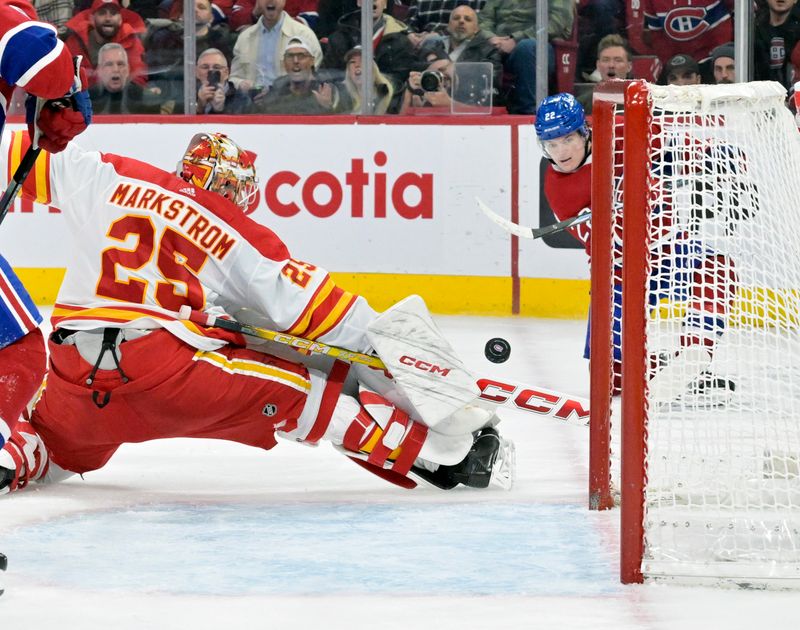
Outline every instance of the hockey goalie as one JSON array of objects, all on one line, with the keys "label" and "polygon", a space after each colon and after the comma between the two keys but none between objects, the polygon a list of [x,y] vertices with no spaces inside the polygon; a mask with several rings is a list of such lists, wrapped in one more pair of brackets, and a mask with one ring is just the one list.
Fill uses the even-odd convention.
[{"label": "hockey goalie", "polygon": [[[75,241],[52,317],[48,382],[29,419],[20,419],[0,455],[0,487],[7,493],[35,481],[52,481],[102,468],[121,444],[173,437],[222,438],[265,449],[274,448],[277,436],[312,445],[326,440],[369,471],[408,489],[422,482],[442,488],[510,486],[513,476],[513,445],[498,434],[496,414],[477,403],[478,387],[436,328],[421,299],[411,297],[379,316],[363,298],[337,287],[323,268],[294,258],[275,234],[242,213],[258,189],[253,156],[221,133],[194,135],[178,166],[177,176],[129,158],[68,147],[61,155],[41,154],[44,161],[22,188],[28,199],[60,207]],[[238,333],[196,324],[178,315],[184,309],[238,318],[248,314],[284,332],[359,352],[377,352],[393,374],[336,361],[321,368],[312,366],[295,350],[289,358],[254,348]],[[27,134],[19,132],[4,140],[0,153],[7,161],[2,172],[10,172],[28,144]]]}]

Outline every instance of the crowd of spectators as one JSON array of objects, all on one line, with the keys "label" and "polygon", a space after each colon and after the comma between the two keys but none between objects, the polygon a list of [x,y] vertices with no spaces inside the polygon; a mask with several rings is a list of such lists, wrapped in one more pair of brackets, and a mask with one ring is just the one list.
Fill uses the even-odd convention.
[{"label": "crowd of spectators", "polygon": [[[196,114],[257,114],[416,113],[451,107],[460,67],[474,63],[487,76],[492,106],[513,114],[532,114],[536,107],[536,66],[546,65],[551,93],[557,90],[555,77],[570,67],[568,87],[590,111],[593,86],[610,78],[642,78],[659,83],[726,83],[734,81],[733,0],[641,0],[635,3],[618,0],[548,0],[548,63],[537,64],[536,1],[517,0],[371,0],[373,63],[371,96],[365,109],[362,103],[361,0],[194,0]],[[184,113],[184,17],[182,0],[32,0],[41,18],[55,25],[67,48],[83,58],[96,113]],[[789,89],[800,76],[800,11],[795,0],[757,0],[752,42],[754,53],[753,78],[779,81]],[[577,58],[568,67],[562,49]],[[433,82],[424,80],[426,74],[440,78]]]}]

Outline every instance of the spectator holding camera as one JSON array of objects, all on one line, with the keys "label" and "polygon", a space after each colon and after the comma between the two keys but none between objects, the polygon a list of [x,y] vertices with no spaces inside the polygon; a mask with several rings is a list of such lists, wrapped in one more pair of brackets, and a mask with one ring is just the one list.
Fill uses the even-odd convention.
[{"label": "spectator holding camera", "polygon": [[243,114],[250,113],[252,106],[252,101],[248,95],[239,91],[228,81],[229,73],[227,61],[224,55],[219,49],[209,48],[202,52],[198,58],[195,69],[197,81],[197,114]]},{"label": "spectator holding camera", "polygon": [[451,92],[455,63],[448,59],[437,59],[432,61],[425,71],[410,73],[400,112],[402,114],[412,113],[414,109],[423,108],[435,108],[450,112],[452,103]]},{"label": "spectator holding camera", "polygon": [[265,96],[255,103],[255,109],[258,113],[273,114],[312,115],[331,114],[339,104],[338,92],[331,83],[319,81],[315,73],[313,48],[306,41],[298,37],[293,37],[288,41],[283,54],[284,75],[277,78]]},{"label": "spectator holding camera", "polygon": [[145,40],[145,59],[150,71],[151,81],[160,86],[165,96],[179,101],[183,101],[184,57],[184,24],[194,25],[196,35],[195,50],[197,55],[210,48],[214,48],[222,52],[228,60],[232,59],[235,37],[226,24],[214,24],[214,17],[210,0],[194,0],[195,11],[189,19],[184,20],[182,2],[173,3],[173,9],[177,9],[174,20],[154,20],[150,22],[151,28]]},{"label": "spectator holding camera", "polygon": [[446,35],[433,46],[442,48],[447,58],[454,62],[490,63],[492,67],[495,92],[498,92],[503,72],[503,66],[500,52],[490,41],[489,36],[479,28],[478,15],[474,9],[467,5],[458,5],[450,14]]}]

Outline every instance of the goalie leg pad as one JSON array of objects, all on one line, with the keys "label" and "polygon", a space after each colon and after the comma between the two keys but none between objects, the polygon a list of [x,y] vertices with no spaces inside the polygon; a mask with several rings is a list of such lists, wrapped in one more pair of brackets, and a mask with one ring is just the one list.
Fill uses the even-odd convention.
[{"label": "goalie leg pad", "polygon": [[[396,385],[406,400],[393,399],[432,429],[446,419],[452,425],[458,412],[468,405],[474,405],[480,396],[476,376],[469,371],[436,326],[423,300],[418,296],[409,296],[380,315],[368,327],[366,336],[393,376]],[[448,427],[448,432],[468,432],[466,425],[474,420],[475,413],[469,414],[464,426]],[[483,422],[492,414],[485,410]]]},{"label": "goalie leg pad", "polygon": [[420,452],[428,434],[428,428],[423,424],[412,421],[406,413],[399,409],[391,407],[391,414],[383,426],[365,409],[361,409],[345,431],[342,443],[343,448],[348,452],[367,454],[367,462],[373,466],[381,468],[387,467],[401,475],[407,474]]}]

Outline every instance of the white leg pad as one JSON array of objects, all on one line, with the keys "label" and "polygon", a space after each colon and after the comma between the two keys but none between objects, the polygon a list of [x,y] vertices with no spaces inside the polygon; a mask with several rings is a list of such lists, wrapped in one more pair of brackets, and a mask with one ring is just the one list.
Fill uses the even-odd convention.
[{"label": "white leg pad", "polygon": [[434,323],[424,302],[419,296],[409,296],[380,315],[368,327],[367,337],[391,373],[396,384],[408,400],[411,417],[419,417],[428,427],[435,428],[448,418],[450,425],[459,425],[458,416],[452,416],[470,404],[475,408],[468,413],[463,428],[450,426],[448,432],[459,433],[468,432],[476,421],[475,417],[485,415],[484,424],[493,414],[475,404],[480,394],[476,376],[468,370]]}]

